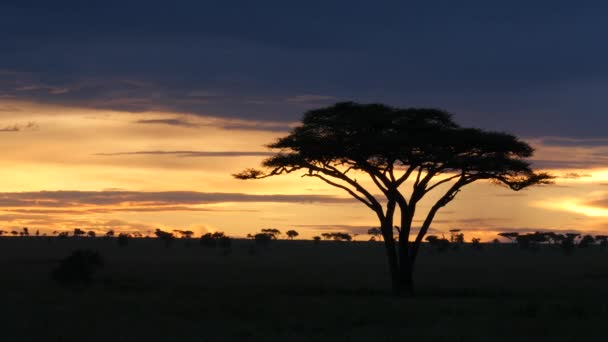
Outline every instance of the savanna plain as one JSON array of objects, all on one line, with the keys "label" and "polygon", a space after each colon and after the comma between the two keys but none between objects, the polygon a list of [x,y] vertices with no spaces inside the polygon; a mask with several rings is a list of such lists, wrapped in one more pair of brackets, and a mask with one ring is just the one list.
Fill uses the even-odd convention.
[{"label": "savanna plain", "polygon": [[[384,248],[381,242],[273,241],[266,246],[258,246],[249,240],[235,240],[229,250],[200,246],[197,240],[178,239],[168,247],[156,238],[133,239],[125,246],[119,246],[114,238],[8,238],[0,238],[0,305],[2,341],[295,341],[605,341],[607,337],[608,305],[608,251],[596,245],[566,254],[557,247],[543,246],[537,250],[523,250],[512,244],[484,244],[480,251],[466,244],[457,250],[439,252],[425,245],[415,269],[416,297],[394,299],[390,294],[390,283]],[[76,249],[97,250],[105,265],[94,274],[89,286],[80,288],[61,286],[49,277],[58,262]]]}]

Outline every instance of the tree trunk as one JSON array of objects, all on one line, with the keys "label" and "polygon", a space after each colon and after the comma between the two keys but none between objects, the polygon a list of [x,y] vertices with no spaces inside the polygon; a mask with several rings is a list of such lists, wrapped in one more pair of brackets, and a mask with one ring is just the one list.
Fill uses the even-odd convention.
[{"label": "tree trunk", "polygon": [[400,262],[400,267],[399,271],[400,275],[400,296],[405,297],[410,297],[414,295],[413,267],[413,265],[410,261],[406,259],[402,259]]}]

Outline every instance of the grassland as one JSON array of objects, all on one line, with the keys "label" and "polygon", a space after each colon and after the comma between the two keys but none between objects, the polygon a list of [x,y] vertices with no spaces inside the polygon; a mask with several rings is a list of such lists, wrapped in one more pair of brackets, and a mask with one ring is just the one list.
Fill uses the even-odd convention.
[{"label": "grassland", "polygon": [[[157,239],[135,239],[122,248],[113,240],[79,238],[73,239],[2,238],[0,242],[1,340],[11,342],[28,341],[344,341],[603,341],[607,339],[608,303],[608,251],[596,247],[577,250],[569,257],[558,249],[544,248],[537,252],[521,250],[511,245],[487,246],[480,252],[467,247],[439,254],[426,248],[420,257],[416,272],[417,297],[402,299],[391,298],[388,291],[389,282],[383,247],[377,243],[340,243],[326,242],[316,245],[309,241],[276,241],[267,248],[251,249],[252,241],[235,241],[230,254],[225,255],[218,249],[202,248],[194,239],[190,247],[180,240],[167,249]],[[83,291],[66,290],[50,280],[49,273],[59,260],[78,247],[99,250],[105,261],[105,267],[97,274],[91,287]]]}]

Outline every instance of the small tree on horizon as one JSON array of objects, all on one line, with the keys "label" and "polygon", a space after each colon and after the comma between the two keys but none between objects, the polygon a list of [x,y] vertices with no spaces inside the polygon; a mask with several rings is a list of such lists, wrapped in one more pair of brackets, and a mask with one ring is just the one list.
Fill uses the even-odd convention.
[{"label": "small tree on horizon", "polygon": [[[413,272],[420,245],[438,211],[452,201],[463,187],[477,181],[490,181],[516,191],[538,184],[548,184],[553,177],[545,173],[535,173],[525,158],[532,157],[533,149],[528,144],[509,134],[461,127],[452,120],[452,115],[442,110],[423,108],[394,108],[379,104],[360,104],[349,102],[306,112],[300,126],[267,147],[278,150],[276,154],[262,162],[263,169],[247,169],[234,175],[237,179],[260,179],[298,172],[303,176],[316,178],[347,193],[374,212],[379,221],[384,240],[394,295],[413,295]],[[414,239],[410,241],[410,234],[418,203],[429,193],[442,191],[422,220],[422,224]],[[356,179],[367,176],[380,195]],[[395,215],[400,222],[397,239],[393,235]],[[401,186],[407,183],[412,187],[409,193],[404,192]]]},{"label": "small tree on horizon", "polygon": [[261,229],[261,232],[265,234],[268,234],[273,239],[279,239],[277,238],[281,235],[281,231],[277,229],[273,228],[269,228],[265,229]]},{"label": "small tree on horizon", "polygon": [[376,227],[368,229],[367,234],[371,236],[370,240],[373,241],[377,240],[378,239],[382,236],[382,232],[380,228]]},{"label": "small tree on horizon", "polygon": [[293,230],[290,230],[286,232],[286,234],[290,240],[294,240],[292,239],[296,237],[300,235],[299,234],[297,231]]}]

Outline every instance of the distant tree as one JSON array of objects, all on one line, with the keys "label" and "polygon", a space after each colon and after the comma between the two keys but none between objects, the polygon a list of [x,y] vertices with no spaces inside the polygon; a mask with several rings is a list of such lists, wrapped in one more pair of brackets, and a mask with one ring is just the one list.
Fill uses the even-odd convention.
[{"label": "distant tree", "polygon": [[[262,162],[263,170],[249,169],[234,175],[237,179],[259,179],[297,172],[309,177],[315,177],[330,185],[345,191],[374,212],[380,223],[389,264],[394,295],[413,295],[413,270],[420,245],[439,210],[453,200],[462,187],[477,181],[492,181],[517,191],[533,185],[549,183],[552,177],[544,173],[535,173],[525,159],[532,156],[533,150],[528,144],[508,134],[461,127],[454,122],[450,114],[437,109],[415,108],[400,109],[378,104],[360,104],[349,102],[306,112],[301,125],[267,147],[279,150],[276,154]],[[408,240],[418,203],[435,189],[444,189],[422,220],[422,224],[413,241]],[[369,175],[382,198],[355,178]],[[398,211],[401,222],[397,242],[393,234],[394,220]],[[408,198],[399,188],[409,180],[412,187]]]},{"label": "distant tree", "polygon": [[607,248],[608,246],[608,236],[606,235],[598,235],[595,237],[596,241],[598,241],[601,248]]},{"label": "distant tree", "polygon": [[472,242],[471,247],[477,250],[479,250],[483,248],[483,245],[481,243],[481,239],[479,238],[472,238]]},{"label": "distant tree", "polygon": [[450,235],[450,242],[453,243],[461,244],[464,243],[464,234],[460,233],[462,231],[459,229],[451,229],[450,231],[449,229]]},{"label": "distant tree", "polygon": [[36,230],[35,234],[36,236],[40,236],[40,234],[39,230]]},{"label": "distant tree", "polygon": [[224,232],[215,232],[213,233],[206,233],[201,236],[200,240],[200,244],[205,247],[215,247],[219,245],[220,247],[225,248],[231,245],[231,239],[227,236],[226,236]]},{"label": "distant tree", "polygon": [[115,234],[114,230],[110,230],[106,232],[105,236],[109,238],[114,237]]},{"label": "distant tree", "polygon": [[11,230],[11,234],[15,236],[20,234],[19,233],[19,232],[13,230],[12,232]]},{"label": "distant tree", "polygon": [[332,239],[333,236],[332,233],[322,233],[321,236],[323,239],[328,240]]},{"label": "distant tree", "polygon": [[382,232],[380,228],[375,227],[373,228],[368,229],[367,234],[370,235],[373,240],[374,241],[381,238],[382,234]]},{"label": "distant tree", "polygon": [[181,238],[185,238],[187,239],[191,238],[194,233],[193,231],[187,230],[174,230],[172,231],[180,235]]},{"label": "distant tree", "polygon": [[57,237],[59,239],[64,239],[68,238],[68,232],[58,232]]},{"label": "distant tree", "polygon": [[266,234],[270,235],[272,239],[277,239],[281,234],[281,233],[278,229],[270,228],[268,229],[262,229],[261,232]]},{"label": "distant tree", "polygon": [[274,239],[273,236],[273,235],[266,233],[258,233],[254,235],[254,240],[256,244],[264,246],[268,246],[270,242]]},{"label": "distant tree", "polygon": [[96,236],[96,235],[95,231],[90,231],[86,234],[91,238],[95,238]]},{"label": "distant tree", "polygon": [[22,230],[23,234],[21,235],[25,236],[29,236],[29,229],[27,227],[23,227]]},{"label": "distant tree", "polygon": [[76,250],[66,258],[62,259],[57,267],[52,270],[51,274],[51,278],[61,284],[61,285],[73,287],[83,287],[89,285],[96,270],[103,267],[103,261],[98,252],[90,250]]},{"label": "distant tree", "polygon": [[128,245],[131,238],[131,235],[126,233],[120,233],[117,238],[117,244],[122,247],[123,247]]},{"label": "distant tree", "polygon": [[540,248],[540,244],[547,241],[545,233],[540,232],[536,232],[517,236],[516,240],[520,248],[525,249],[531,249],[536,250]]},{"label": "distant tree", "polygon": [[427,235],[425,239],[431,247],[434,247],[437,251],[442,252],[446,251],[450,246],[450,242],[448,239],[442,238],[437,237],[439,236],[433,235]]},{"label": "distant tree", "polygon": [[565,254],[570,255],[573,251],[576,244],[576,240],[579,236],[580,238],[580,234],[574,233],[566,233],[561,240],[560,245]]},{"label": "distant tree", "polygon": [[578,247],[581,248],[586,248],[590,245],[594,244],[595,242],[595,240],[593,236],[589,235],[586,235],[582,237],[582,238],[579,242]]},{"label": "distant tree", "polygon": [[320,236],[313,236],[313,240],[314,244],[318,244],[320,242],[321,238]]},{"label": "distant tree", "polygon": [[217,245],[217,239],[213,237],[213,234],[211,233],[206,233],[202,235],[199,241],[201,246],[208,247],[216,247]]},{"label": "distant tree", "polygon": [[160,229],[156,229],[156,231],[154,233],[158,239],[159,239],[164,242],[165,246],[165,247],[169,247],[175,238],[173,234],[162,230]]},{"label": "distant tree", "polygon": [[300,235],[299,234],[297,231],[293,230],[290,230],[286,232],[286,234],[290,240],[294,240],[292,239],[296,237]]},{"label": "distant tree", "polygon": [[333,240],[338,241],[352,241],[352,237],[350,234],[346,233],[333,233]]},{"label": "distant tree", "polygon": [[505,233],[500,233],[497,235],[504,237],[508,239],[513,243],[515,243],[517,238],[519,235],[519,233],[515,232],[503,232]]},{"label": "distant tree", "polygon": [[78,228],[75,228],[73,234],[74,237],[84,236],[86,233],[86,232]]},{"label": "distant tree", "polygon": [[496,238],[492,240],[492,242],[494,245],[498,245],[500,244],[500,240]]}]

